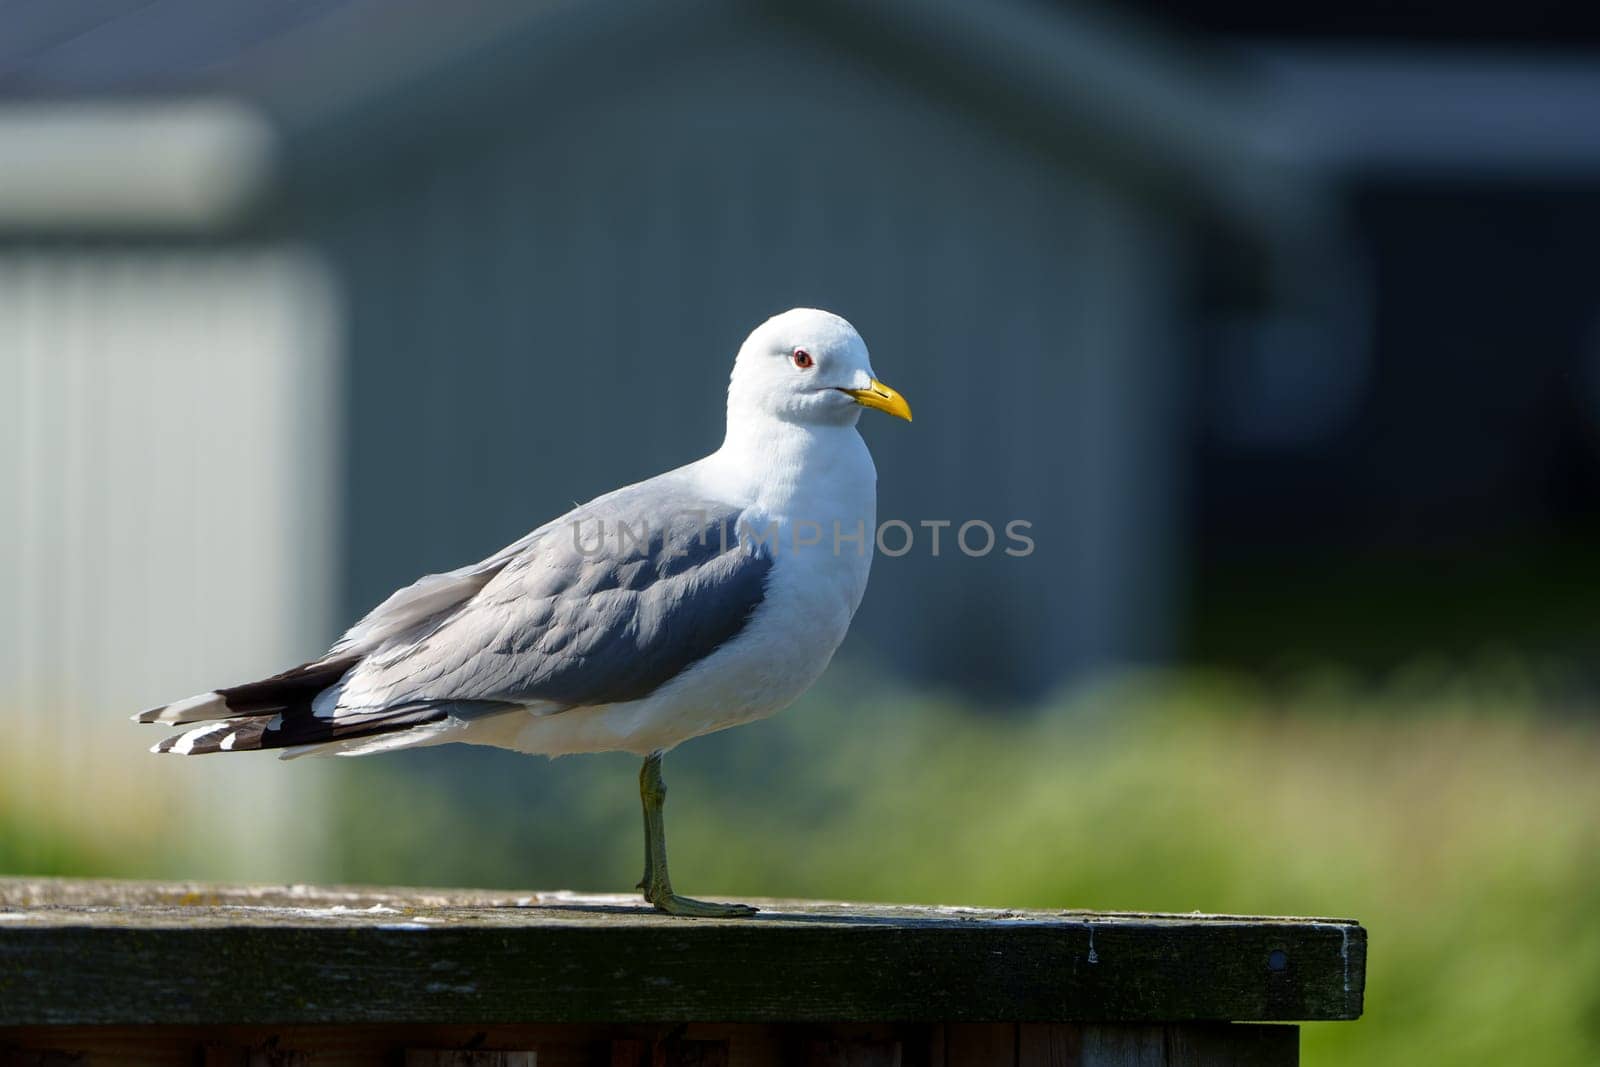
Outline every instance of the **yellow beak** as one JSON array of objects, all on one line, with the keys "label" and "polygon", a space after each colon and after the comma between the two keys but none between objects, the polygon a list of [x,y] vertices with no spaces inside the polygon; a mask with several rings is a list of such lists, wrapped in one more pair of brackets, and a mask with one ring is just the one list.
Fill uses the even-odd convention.
[{"label": "yellow beak", "polygon": [[862,389],[847,389],[842,391],[854,398],[858,404],[868,408],[879,410],[908,421],[912,421],[912,414],[908,403],[897,391],[878,380],[872,379],[868,388]]}]

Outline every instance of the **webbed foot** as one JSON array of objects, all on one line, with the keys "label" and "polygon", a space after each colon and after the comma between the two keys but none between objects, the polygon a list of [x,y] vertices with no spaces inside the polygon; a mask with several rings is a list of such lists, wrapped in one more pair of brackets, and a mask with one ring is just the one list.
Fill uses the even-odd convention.
[{"label": "webbed foot", "polygon": [[664,892],[658,888],[653,890],[646,889],[645,896],[657,910],[673,916],[693,918],[738,918],[756,915],[759,909],[746,904],[706,902],[682,896],[668,890]]}]

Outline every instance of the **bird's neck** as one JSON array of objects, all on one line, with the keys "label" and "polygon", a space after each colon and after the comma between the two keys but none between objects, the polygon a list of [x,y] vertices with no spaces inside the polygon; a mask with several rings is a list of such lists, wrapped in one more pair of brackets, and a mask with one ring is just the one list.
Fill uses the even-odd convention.
[{"label": "bird's neck", "polygon": [[[768,416],[730,417],[724,444],[710,459],[743,488],[746,493],[776,513],[787,513],[792,507],[801,506],[820,491],[829,498],[838,498],[840,489],[856,489],[868,500],[875,498],[876,474],[865,444],[853,423],[835,425],[798,423]],[[858,495],[847,491],[844,496]]]}]

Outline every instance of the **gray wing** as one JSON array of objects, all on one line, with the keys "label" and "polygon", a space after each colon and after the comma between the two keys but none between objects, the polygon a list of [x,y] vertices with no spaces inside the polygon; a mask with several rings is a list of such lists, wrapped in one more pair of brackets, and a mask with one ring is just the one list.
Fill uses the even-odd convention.
[{"label": "gray wing", "polygon": [[429,620],[424,630],[373,652],[318,703],[318,714],[343,716],[364,709],[419,702],[484,701],[547,705],[552,710],[636,700],[646,696],[739,634],[762,600],[773,559],[763,546],[740,536],[740,511],[673,493],[671,484],[643,483],[582,506],[495,558],[499,565],[470,599]]},{"label": "gray wing", "polygon": [[537,530],[482,561],[445,573],[427,575],[392,594],[348,630],[330,650],[325,659],[369,653],[419,627],[426,629],[476,595],[517,556],[526,551],[543,530]]}]

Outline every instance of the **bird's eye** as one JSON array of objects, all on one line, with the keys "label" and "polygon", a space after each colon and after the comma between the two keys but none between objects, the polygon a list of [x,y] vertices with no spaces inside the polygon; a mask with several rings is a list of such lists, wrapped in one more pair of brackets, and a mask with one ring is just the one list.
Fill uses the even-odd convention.
[{"label": "bird's eye", "polygon": [[812,367],[814,363],[813,358],[809,352],[802,348],[796,348],[793,352],[791,357],[792,361],[797,368],[804,369],[808,369]]}]

